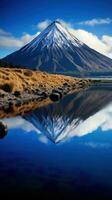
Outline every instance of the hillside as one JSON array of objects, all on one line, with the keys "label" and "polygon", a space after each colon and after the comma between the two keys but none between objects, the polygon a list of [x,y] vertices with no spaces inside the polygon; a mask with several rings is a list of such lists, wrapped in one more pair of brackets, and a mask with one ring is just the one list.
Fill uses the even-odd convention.
[{"label": "hillside", "polygon": [[27,68],[27,67],[23,66],[25,67],[22,67],[22,66],[9,63],[1,59],[0,60],[0,68]]},{"label": "hillside", "polygon": [[0,118],[18,115],[19,114],[23,115],[23,114],[35,109],[36,108],[50,103],[54,101],[57,101],[65,95],[69,93],[74,91],[78,91],[85,88],[86,87],[90,84],[90,81],[86,79],[82,79],[74,78],[68,76],[58,75],[49,74],[44,72],[34,71],[25,69],[9,68],[0,68]]}]

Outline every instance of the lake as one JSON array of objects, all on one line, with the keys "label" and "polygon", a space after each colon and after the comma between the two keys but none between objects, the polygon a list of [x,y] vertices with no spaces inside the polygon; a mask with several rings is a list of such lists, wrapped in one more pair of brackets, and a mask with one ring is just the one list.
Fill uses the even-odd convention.
[{"label": "lake", "polygon": [[31,197],[59,199],[80,199],[84,198],[89,199],[95,199],[96,197],[104,199],[112,199],[112,84],[102,84],[98,86],[93,86],[80,92],[67,95],[61,101],[36,110],[23,117],[19,116],[14,118],[5,119],[1,120],[8,126],[8,134],[0,140],[0,192],[4,194],[4,197],[24,197],[26,198]]}]

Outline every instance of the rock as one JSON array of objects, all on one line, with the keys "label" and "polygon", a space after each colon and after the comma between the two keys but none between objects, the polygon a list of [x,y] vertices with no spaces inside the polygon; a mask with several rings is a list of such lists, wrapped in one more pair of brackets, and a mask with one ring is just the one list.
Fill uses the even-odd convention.
[{"label": "rock", "polygon": [[13,84],[11,83],[5,83],[1,85],[0,84],[0,89],[1,89],[5,92],[11,93],[13,89]]},{"label": "rock", "polygon": [[59,93],[60,94],[60,98],[62,98],[63,94],[61,90],[57,89],[53,89],[52,92],[53,93]]},{"label": "rock", "polygon": [[14,94],[14,96],[19,97],[21,94],[21,92],[19,91],[15,91]]},{"label": "rock", "polygon": [[5,95],[6,94],[0,94],[0,96],[2,99]]},{"label": "rock", "polygon": [[9,113],[13,111],[13,103],[11,102],[7,103],[9,104],[4,105],[4,109],[3,107],[4,112]]},{"label": "rock", "polygon": [[58,86],[58,90],[62,92],[63,90],[63,88],[59,87]]},{"label": "rock", "polygon": [[54,102],[58,101],[62,98],[62,94],[59,92],[54,92],[50,94],[49,98]]},{"label": "rock", "polygon": [[20,107],[22,105],[21,100],[17,100],[15,105],[16,107]]},{"label": "rock", "polygon": [[64,86],[68,86],[70,85],[66,82],[62,85]]},{"label": "rock", "polygon": [[49,96],[45,93],[47,92],[40,91],[36,93],[38,94],[37,95],[44,97],[48,97]]},{"label": "rock", "polygon": [[5,123],[0,122],[0,139],[4,138],[7,134],[7,132],[8,130],[6,125],[3,124]]}]

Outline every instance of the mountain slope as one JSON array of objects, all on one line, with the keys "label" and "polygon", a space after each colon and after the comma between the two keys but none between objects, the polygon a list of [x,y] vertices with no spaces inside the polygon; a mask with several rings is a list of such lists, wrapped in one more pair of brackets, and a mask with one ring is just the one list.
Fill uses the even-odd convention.
[{"label": "mountain slope", "polygon": [[9,55],[3,59],[5,61],[16,65],[17,64],[23,66],[27,66],[31,69],[42,70],[40,71],[57,72],[62,72],[73,71],[77,72],[86,71],[107,71],[112,70],[112,59],[109,58],[88,47],[88,46],[81,42],[65,29],[60,22],[55,21],[50,25],[41,33],[34,39],[29,43],[23,47],[19,50]]}]

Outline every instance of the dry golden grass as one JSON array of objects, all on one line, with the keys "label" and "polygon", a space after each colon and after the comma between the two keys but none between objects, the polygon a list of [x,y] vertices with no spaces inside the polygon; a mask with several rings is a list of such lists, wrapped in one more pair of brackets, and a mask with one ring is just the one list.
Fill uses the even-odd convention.
[{"label": "dry golden grass", "polygon": [[1,68],[0,71],[0,89],[4,91],[5,91],[5,87],[9,86],[9,92],[13,92],[17,90],[22,91],[24,91],[25,88],[29,89],[42,88],[52,89],[53,88],[60,87],[66,82],[70,84],[72,83],[72,84],[77,82],[80,80],[77,78],[73,78],[68,76],[60,75],[49,74],[44,72],[34,71],[29,70],[25,69],[6,68]]},{"label": "dry golden grass", "polygon": [[[41,91],[48,93],[52,92],[53,89],[62,88],[64,92],[65,88],[64,90],[64,84],[69,85],[69,87],[66,93],[66,94],[70,92],[70,90],[76,90],[74,91],[80,90],[84,86],[89,84],[89,80],[80,79],[62,75],[57,75],[49,74],[44,72],[34,71],[26,69],[8,68],[0,68],[0,118],[13,116],[20,115],[24,115],[24,114],[41,106],[48,105],[46,104],[52,103],[50,99],[48,97],[40,100],[34,95],[34,91],[38,90]],[[27,94],[31,94],[31,95],[27,97],[30,98],[24,101],[25,91],[27,91],[26,95]],[[14,95],[15,92],[20,92],[20,97]],[[18,97],[20,102],[17,106]],[[6,108],[6,103],[9,106],[7,110]],[[79,86],[80,87],[75,87],[75,86]]]}]

